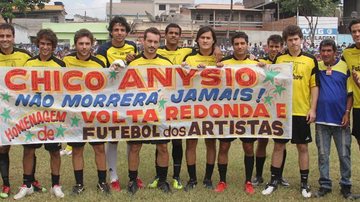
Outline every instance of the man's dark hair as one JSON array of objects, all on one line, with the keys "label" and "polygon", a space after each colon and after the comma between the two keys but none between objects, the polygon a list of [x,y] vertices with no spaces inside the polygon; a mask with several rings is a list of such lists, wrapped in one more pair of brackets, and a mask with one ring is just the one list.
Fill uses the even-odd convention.
[{"label": "man's dark hair", "polygon": [[35,42],[37,46],[38,47],[39,47],[39,43],[41,39],[49,40],[51,42],[53,50],[54,49],[55,49],[57,45],[58,41],[58,39],[55,33],[50,29],[42,29],[37,33],[37,37]]},{"label": "man's dark hair", "polygon": [[213,47],[214,47],[217,41],[215,32],[211,27],[208,26],[202,27],[198,30],[196,38],[196,41],[199,47],[198,40],[202,34],[206,33],[207,32],[211,32],[214,42]]},{"label": "man's dark hair", "polygon": [[113,28],[117,23],[125,27],[127,33],[129,33],[131,30],[130,25],[127,23],[126,18],[120,16],[117,16],[113,17],[109,23],[108,30],[110,37],[112,37],[111,33],[113,29]]},{"label": "man's dark hair", "polygon": [[303,34],[299,26],[295,25],[290,25],[286,27],[285,28],[283,31],[282,36],[284,41],[286,41],[289,36],[293,36],[298,35],[301,39],[303,38]]},{"label": "man's dark hair", "polygon": [[350,32],[352,31],[351,28],[354,24],[359,24],[360,22],[360,18],[356,19],[351,20],[351,23],[350,21],[348,28]]},{"label": "man's dark hair", "polygon": [[81,29],[77,31],[74,36],[74,43],[76,44],[79,38],[84,37],[88,37],[91,41],[92,45],[93,44],[95,39],[94,38],[93,34],[88,30],[86,29]]},{"label": "man's dark hair", "polygon": [[180,26],[178,24],[174,23],[171,23],[168,25],[167,26],[165,29],[165,34],[167,34],[170,28],[178,28],[179,30],[179,35],[181,35],[182,30]]},{"label": "man's dark hair", "polygon": [[236,34],[232,36],[231,41],[233,45],[235,40],[237,38],[243,38],[246,42],[247,44],[248,42],[248,35],[244,32],[236,32],[238,33],[234,33]]},{"label": "man's dark hair", "polygon": [[280,35],[276,34],[272,35],[267,39],[267,42],[268,46],[271,40],[273,43],[280,43],[282,47],[283,45],[283,39]]},{"label": "man's dark hair", "polygon": [[337,50],[336,44],[334,40],[330,39],[325,39],[322,41],[321,42],[319,46],[319,50],[321,51],[322,47],[327,46],[331,46],[334,52],[338,51]]},{"label": "man's dark hair", "polygon": [[15,35],[15,31],[14,27],[10,24],[6,23],[2,23],[1,25],[0,23],[0,29],[3,30],[8,30],[6,29],[10,30],[11,30],[11,31],[14,37]]},{"label": "man's dark hair", "polygon": [[146,40],[147,34],[148,33],[152,33],[156,35],[159,35],[161,39],[161,34],[159,30],[158,29],[154,27],[151,27],[147,29],[144,31],[144,40]]}]

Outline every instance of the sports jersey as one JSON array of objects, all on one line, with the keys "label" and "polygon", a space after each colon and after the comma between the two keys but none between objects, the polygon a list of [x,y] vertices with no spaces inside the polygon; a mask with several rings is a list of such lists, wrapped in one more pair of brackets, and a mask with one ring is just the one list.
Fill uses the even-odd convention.
[{"label": "sports jersey", "polygon": [[184,57],[189,54],[192,53],[193,49],[191,48],[183,48],[179,47],[175,50],[173,51],[166,48],[168,47],[164,46],[162,47],[161,47],[157,50],[157,54],[158,54],[167,58],[175,65],[180,65],[183,61]]},{"label": "sports jersey", "polygon": [[92,55],[86,60],[85,61],[83,60],[78,59],[76,55],[76,53],[77,52],[71,53],[63,58],[64,63],[65,61],[66,67],[84,67],[97,68],[106,67],[104,63],[99,59],[96,57]]},{"label": "sports jersey", "polygon": [[263,58],[258,59],[260,60],[258,61],[263,62],[267,64],[273,64],[274,61],[269,58],[271,57],[267,56]]},{"label": "sports jersey", "polygon": [[29,59],[28,60],[24,65],[24,66],[29,67],[64,67],[66,66],[64,62],[61,60],[57,58],[53,55],[46,61],[41,61],[40,56],[38,55]]},{"label": "sports jersey", "polygon": [[140,66],[157,65],[165,66],[168,65],[172,65],[172,62],[168,59],[158,54],[157,54],[155,58],[151,59],[146,58],[146,57],[143,53],[135,57],[135,59],[131,62],[130,62],[128,66]]},{"label": "sports jersey", "polygon": [[255,60],[251,60],[247,54],[246,58],[244,60],[240,60],[236,59],[237,58],[233,55],[229,55],[231,56],[228,56],[222,59],[221,61],[224,65],[239,64],[256,64],[259,62]]},{"label": "sports jersey", "polygon": [[[347,64],[348,69],[352,72],[353,70],[360,74],[360,49],[357,48],[355,44],[352,45],[344,50],[342,58]],[[360,108],[360,89],[358,88],[353,88],[353,97],[354,99],[353,104],[353,108]],[[356,85],[352,79],[352,86],[354,86]]]},{"label": "sports jersey", "polygon": [[323,62],[319,62],[319,79],[321,84],[319,87],[319,95],[317,105],[317,110],[316,123],[328,125],[332,125],[341,126],[342,118],[346,111],[347,99],[348,93],[352,92],[350,73],[345,62],[339,59],[333,67],[332,65],[331,72],[327,71],[327,66]]},{"label": "sports jersey", "polygon": [[212,53],[208,56],[201,55],[199,51],[193,51],[193,52],[187,55],[183,60],[184,61],[192,68],[198,68],[196,67],[200,64],[204,64],[210,66],[215,66],[216,64],[216,58]]},{"label": "sports jersey", "polygon": [[112,45],[111,41],[107,42],[99,47],[98,51],[97,49],[96,57],[102,60],[104,64],[108,67],[116,60],[120,59],[125,61],[126,60],[126,56],[130,53],[137,53],[137,50],[136,45],[134,42],[125,40],[124,46],[120,47],[116,47]]},{"label": "sports jersey", "polygon": [[316,58],[312,55],[302,52],[297,56],[291,56],[288,50],[286,52],[277,56],[274,61],[275,64],[286,63],[293,63],[293,86],[292,109],[292,115],[297,116],[306,116],[311,107],[310,105],[311,95],[311,88],[319,85],[319,82],[317,74],[319,73],[318,64]]},{"label": "sports jersey", "polygon": [[6,67],[12,67],[23,66],[30,57],[31,59],[31,54],[25,50],[16,48],[13,48],[13,52],[11,54],[5,55],[0,49],[0,68],[1,66]]}]

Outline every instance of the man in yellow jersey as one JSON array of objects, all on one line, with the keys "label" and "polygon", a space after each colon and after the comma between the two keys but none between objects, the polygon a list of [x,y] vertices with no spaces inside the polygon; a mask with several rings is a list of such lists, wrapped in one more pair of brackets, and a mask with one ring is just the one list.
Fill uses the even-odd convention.
[{"label": "man in yellow jersey", "polygon": [[[234,50],[233,55],[230,55],[222,59],[221,63],[218,63],[217,66],[229,65],[242,64],[258,64],[258,61],[250,59],[248,53],[248,35],[243,32],[237,32],[231,39],[232,45]],[[251,180],[254,164],[254,142],[258,139],[254,138],[239,138],[242,142],[244,153],[245,177],[245,192],[250,195],[255,193]],[[228,160],[228,152],[230,148],[232,142],[236,138],[219,138],[220,143],[218,157],[218,169],[220,177],[220,181],[216,187],[214,192],[223,192],[227,188],[226,179],[227,168]]]},{"label": "man in yellow jersey", "polygon": [[[104,68],[105,64],[99,59],[92,55],[91,54],[91,49],[94,42],[94,38],[92,34],[89,30],[85,29],[81,29],[75,33],[74,40],[76,52],[70,54],[64,57],[63,60],[67,67],[73,67],[96,68]],[[73,147],[72,157],[72,161],[73,165],[76,184],[73,188],[72,193],[75,194],[80,194],[84,191],[83,176],[84,161],[83,154],[85,142],[70,142],[67,144]],[[106,160],[105,153],[104,142],[90,142],[95,152],[95,160],[97,168],[98,180],[97,189],[102,192],[107,194],[110,193],[110,188],[106,181]]]},{"label": "man in yellow jersey", "polygon": [[[168,165],[169,159],[169,155],[167,147],[167,143],[171,141],[167,140],[159,140],[143,141],[128,141],[130,148],[128,156],[128,175],[130,180],[128,186],[128,190],[130,194],[135,194],[139,188],[137,183],[138,171],[140,161],[139,154],[143,143],[147,143],[156,144],[157,154],[156,164],[158,165],[157,172],[159,179],[157,186],[159,189],[166,193],[171,192],[170,186],[167,182]],[[145,30],[144,35],[144,51],[140,55],[136,56],[134,60],[128,64],[131,66],[136,66],[159,65],[164,66],[168,65],[172,65],[170,60],[156,53],[158,48],[160,44],[161,35],[159,30],[153,27],[152,27]]]},{"label": "man in yellow jersey", "polygon": [[[255,158],[256,166],[256,175],[252,182],[253,186],[258,186],[264,182],[263,175],[263,169],[266,157],[266,148],[268,143],[268,139],[266,138],[259,138],[258,141],[256,152],[256,160]],[[266,64],[272,64],[278,54],[280,54],[283,50],[283,40],[281,36],[276,34],[275,35],[271,35],[267,40],[268,52],[267,54],[264,58],[260,58],[259,61]],[[289,186],[289,183],[282,176],[285,163],[286,155],[286,148],[284,151],[283,161],[282,163],[280,177],[281,177],[280,184],[284,186]]]},{"label": "man in yellow jersey", "polygon": [[[108,27],[109,35],[111,40],[100,46],[97,52],[96,57],[100,59],[105,63],[106,67],[110,67],[116,60],[122,60],[128,63],[135,58],[133,57],[137,52],[137,48],[135,43],[131,41],[126,40],[127,35],[130,31],[130,26],[124,17],[115,16],[109,23]],[[106,158],[108,166],[109,172],[111,189],[114,191],[121,191],[119,180],[117,173],[117,161],[118,163],[117,154],[117,150],[118,142],[108,142],[106,145]],[[138,181],[142,187],[142,182]]]},{"label": "man in yellow jersey", "polygon": [[[53,53],[56,48],[58,40],[56,34],[52,30],[48,29],[42,29],[37,33],[36,44],[39,49],[39,55],[31,58],[23,65],[26,67],[65,67],[65,63],[61,60],[55,57]],[[18,193],[14,197],[15,200],[20,199],[34,192],[34,188],[32,184],[35,180],[35,172],[36,164],[34,167],[35,161],[35,150],[43,145],[42,144],[27,144],[23,145],[24,149],[23,154],[23,184],[20,188]],[[49,152],[50,156],[51,177],[52,181],[51,193],[55,195],[56,197],[63,198],[64,194],[60,185],[60,170],[61,160],[60,155],[61,143],[46,143],[44,145],[45,149]]]},{"label": "man in yellow jersey", "polygon": [[[317,61],[315,57],[302,51],[301,47],[303,36],[301,29],[295,25],[288,25],[283,31],[283,40],[287,43],[288,50],[284,53],[276,57],[274,64],[287,63],[293,63],[293,84],[292,113],[292,136],[291,143],[296,144],[298,150],[301,185],[300,191],[303,197],[307,198],[311,197],[310,188],[308,184],[309,166],[309,160],[308,143],[312,142],[310,123],[314,122],[316,117],[316,108],[318,96],[318,84],[319,86],[318,75],[319,71]],[[281,179],[281,165],[283,160],[283,156],[286,143],[290,140],[282,139],[274,139],[275,144],[272,157],[271,170],[271,179],[262,192],[263,195],[269,195],[276,189]]]},{"label": "man in yellow jersey", "polygon": [[[30,53],[22,49],[15,48],[14,45],[15,35],[15,31],[13,26],[9,24],[4,23],[0,25],[0,67],[19,67],[23,66],[26,61],[31,57]],[[8,198],[10,193],[9,172],[9,154],[10,146],[0,146],[0,171],[3,183],[2,189],[0,195],[1,198]]]}]

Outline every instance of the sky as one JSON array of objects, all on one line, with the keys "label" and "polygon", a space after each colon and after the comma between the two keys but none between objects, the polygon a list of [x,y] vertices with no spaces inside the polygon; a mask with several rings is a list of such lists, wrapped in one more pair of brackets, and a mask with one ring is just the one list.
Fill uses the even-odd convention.
[{"label": "sky", "polygon": [[[105,19],[105,9],[106,3],[110,1],[108,0],[61,0],[64,4],[65,5],[65,9],[68,14],[65,18],[72,18],[73,15],[76,14],[84,15],[86,10],[86,15],[92,17],[96,17],[100,19]],[[202,3],[230,3],[230,0],[195,0],[195,4]],[[120,2],[120,0],[113,0],[113,2]],[[58,0],[51,0],[51,4],[53,4],[53,2]],[[235,3],[236,0],[234,0]]]}]

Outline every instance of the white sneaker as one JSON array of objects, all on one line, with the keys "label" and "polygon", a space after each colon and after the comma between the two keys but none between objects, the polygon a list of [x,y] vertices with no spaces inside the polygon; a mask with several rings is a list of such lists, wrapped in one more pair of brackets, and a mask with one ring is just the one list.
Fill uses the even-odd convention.
[{"label": "white sneaker", "polygon": [[68,150],[64,149],[60,151],[60,156],[68,155],[68,156],[72,155],[72,150]]},{"label": "white sneaker", "polygon": [[56,185],[52,187],[50,191],[50,193],[54,195],[59,198],[63,198],[64,196],[64,194],[62,190],[62,187],[58,185]]},{"label": "white sneaker", "polygon": [[310,198],[312,195],[310,189],[311,188],[307,185],[305,184],[301,186],[301,193],[304,198]]},{"label": "white sneaker", "polygon": [[269,195],[271,194],[276,190],[278,185],[278,181],[274,180],[276,181],[271,181],[271,182],[267,184],[265,188],[262,192],[263,195]]},{"label": "white sneaker", "polygon": [[28,188],[25,184],[23,185],[19,188],[19,192],[15,195],[14,194],[14,199],[17,200],[22,198],[26,196],[26,195],[30,195],[35,192],[34,191],[32,184],[30,188]]}]

